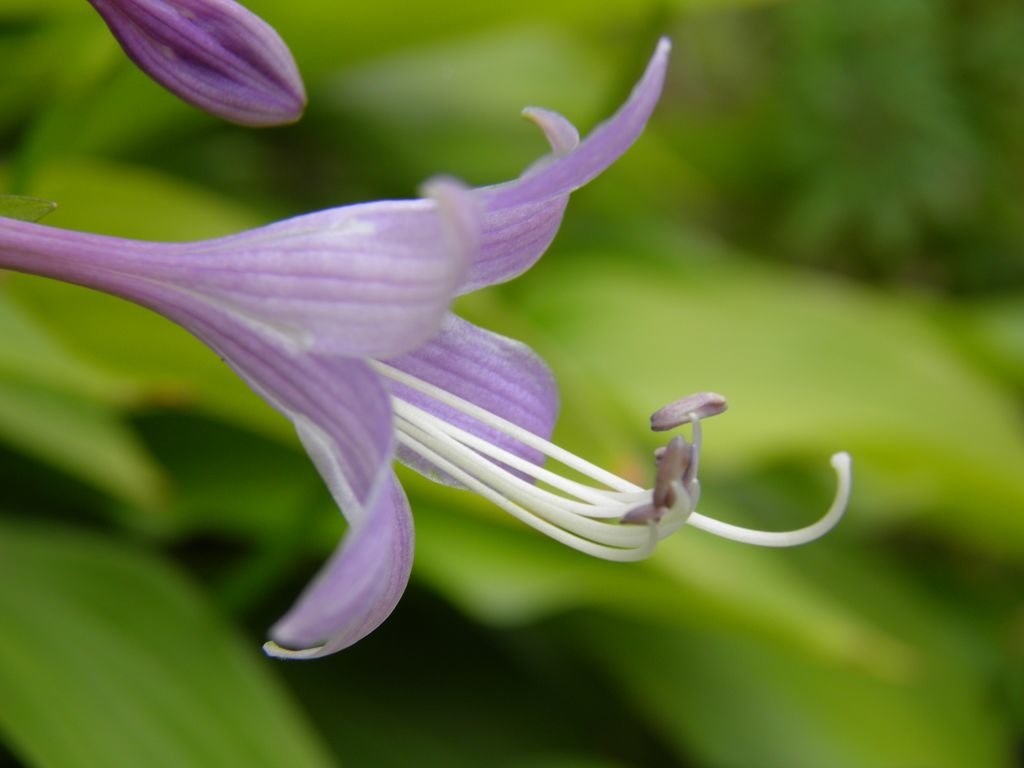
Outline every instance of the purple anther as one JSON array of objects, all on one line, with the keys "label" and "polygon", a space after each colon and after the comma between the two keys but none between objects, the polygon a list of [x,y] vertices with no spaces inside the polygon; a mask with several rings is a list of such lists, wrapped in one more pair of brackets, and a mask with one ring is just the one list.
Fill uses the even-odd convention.
[{"label": "purple anther", "polygon": [[681,481],[691,462],[693,453],[693,446],[681,436],[676,436],[666,446],[658,459],[657,474],[652,497],[654,506],[659,509],[669,508],[676,502],[676,494],[672,484]]},{"label": "purple anther", "polygon": [[693,414],[701,420],[724,412],[727,408],[727,403],[724,397],[716,393],[710,392],[704,392],[690,395],[667,405],[656,411],[651,417],[651,431],[667,431],[691,422]]},{"label": "purple anther", "polygon": [[660,522],[665,509],[657,508],[652,504],[648,503],[636,507],[625,514],[620,521],[621,524],[628,524],[637,525]]}]

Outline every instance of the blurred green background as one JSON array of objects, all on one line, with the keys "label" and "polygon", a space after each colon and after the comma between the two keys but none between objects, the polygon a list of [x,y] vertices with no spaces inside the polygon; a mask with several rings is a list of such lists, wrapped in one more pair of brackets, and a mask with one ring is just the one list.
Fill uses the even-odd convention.
[{"label": "blurred green background", "polygon": [[404,472],[419,531],[413,584],[392,619],[358,646],[323,661],[287,664],[262,658],[260,641],[343,533],[344,524],[287,426],[198,343],[162,319],[100,294],[18,275],[0,277],[0,766],[393,766],[815,768],[1004,768],[1024,760],[1024,7],[1016,0],[870,0],[831,2],[524,0],[514,4],[250,0],[290,43],[309,86],[310,110],[299,125],[255,132],[223,124],[174,100],[133,68],[83,0],[4,0],[0,6],[0,189],[59,201],[47,224],[125,236],[179,240],[223,234],[317,208],[414,193],[420,181],[441,171],[481,185],[512,178],[546,150],[539,134],[516,114],[529,103],[561,110],[585,132],[619,105],[662,33],[676,43],[665,95],[645,136],[616,166],[573,197],[560,237],[528,276],[458,302],[466,317],[533,345],[555,368],[564,398],[558,442],[628,476],[644,479],[657,438],[645,431],[648,413],[680,395],[709,388],[729,396],[731,411],[707,424],[702,513],[759,527],[786,528],[814,520],[833,492],[827,455],[846,448],[854,455],[855,497],[847,519],[828,539],[797,550],[758,550],[684,530],[642,565],[605,564],[559,547],[467,494],[438,488]]}]

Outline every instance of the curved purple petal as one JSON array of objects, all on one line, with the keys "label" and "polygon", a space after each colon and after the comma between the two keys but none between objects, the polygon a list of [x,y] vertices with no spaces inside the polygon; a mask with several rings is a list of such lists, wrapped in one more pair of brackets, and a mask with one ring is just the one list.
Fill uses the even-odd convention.
[{"label": "curved purple petal", "polygon": [[252,126],[264,126],[290,123],[300,119],[306,104],[306,97],[300,74],[289,49],[274,29],[259,17],[232,0],[88,0],[107,24],[127,55],[149,76],[186,102],[232,122]]},{"label": "curved purple petal", "polygon": [[[394,441],[390,396],[380,376],[363,360],[296,352],[239,322],[226,321],[201,300],[187,297],[177,302],[167,316],[206,343],[263,399],[291,421],[307,448],[318,445],[310,435],[322,436],[321,443],[330,449],[310,453],[344,514],[353,526],[360,524],[360,510],[372,507],[390,475]],[[134,299],[143,304],[156,303],[161,287],[142,283],[134,286]],[[320,457],[329,454],[330,463]]]},{"label": "curved purple petal", "polygon": [[66,231],[7,219],[0,221],[0,266],[85,285],[136,301],[133,286],[145,283],[163,290],[146,292],[153,300],[147,306],[167,316],[186,297],[200,299],[226,318],[243,323],[295,348],[355,357],[398,355],[423,343],[437,330],[470,261],[478,251],[478,207],[472,193],[449,181],[438,181],[427,188],[434,200],[388,201],[343,207],[298,217],[228,237],[191,243],[153,243]]},{"label": "curved purple petal", "polygon": [[641,134],[660,97],[671,47],[668,39],[661,39],[642,77],[623,106],[609,119],[594,129],[584,141],[571,151],[564,151],[572,142],[571,125],[561,116],[547,110],[529,109],[526,115],[541,127],[556,153],[555,158],[539,166],[534,166],[518,180],[476,191],[485,202],[480,257],[473,263],[459,293],[466,293],[485,286],[509,280],[527,270],[542,255],[556,234],[570,193],[594,178],[621,156]]},{"label": "curved purple petal", "polygon": [[227,323],[213,314],[204,302],[193,299],[177,304],[171,317],[210,345],[258,394],[292,421],[299,437],[349,523],[349,530],[335,554],[292,609],[272,628],[268,654],[305,659],[330,654],[352,644],[376,628],[392,611],[406,587],[412,562],[413,528],[408,504],[391,468],[394,441],[390,396],[380,376],[364,361],[307,353],[297,354],[238,323]]},{"label": "curved purple petal", "polygon": [[[333,653],[352,645],[375,629],[390,615],[406,588],[413,560],[413,524],[407,498],[392,472],[389,481],[377,496],[372,506],[362,510],[335,553],[292,608],[269,632],[272,640],[263,646],[268,655],[286,658],[315,658]],[[319,437],[308,438],[303,441],[329,483],[332,459],[327,446],[318,446]]]},{"label": "curved purple petal", "polygon": [[512,279],[528,270],[548,248],[558,232],[569,198],[568,194],[538,202],[513,207],[484,211],[482,228],[480,254],[470,267],[464,282],[458,290],[460,295]]},{"label": "curved purple petal", "polygon": [[[559,409],[558,391],[553,375],[544,361],[525,344],[482,329],[451,314],[445,321],[438,335],[420,349],[396,359],[386,361],[388,365],[461,398],[546,439],[551,435]],[[536,464],[544,464],[544,455],[452,408],[392,380],[387,381],[391,394]],[[414,453],[400,446],[397,450],[397,458],[431,479],[453,485],[459,484]]]}]

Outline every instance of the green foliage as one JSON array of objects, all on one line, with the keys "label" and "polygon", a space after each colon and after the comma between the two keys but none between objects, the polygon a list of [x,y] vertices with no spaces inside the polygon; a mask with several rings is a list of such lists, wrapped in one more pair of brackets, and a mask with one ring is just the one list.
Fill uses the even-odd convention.
[{"label": "green foliage", "polygon": [[14,195],[0,195],[0,216],[8,217],[25,221],[37,221],[49,213],[56,207],[55,203],[30,197]]},{"label": "green foliage", "polygon": [[72,768],[79,766],[182,766],[326,766],[332,764],[313,734],[292,710],[287,697],[253,647],[247,648],[198,591],[167,565],[127,545],[53,527],[3,525],[0,537],[0,573],[8,587],[0,598],[0,610],[9,628],[0,641],[0,676],[5,694],[0,710],[0,727],[10,736],[12,745],[33,765]]},{"label": "green foliage", "polygon": [[[681,33],[696,43],[687,52],[702,110],[682,113],[680,129],[695,164],[705,171],[718,199],[708,210],[752,250],[788,260],[812,261],[874,279],[939,287],[950,292],[983,291],[1023,285],[1024,265],[1018,248],[1021,240],[1022,102],[1024,58],[1017,42],[1024,27],[1024,8],[1006,0],[977,3],[869,0],[850,5],[800,0],[758,16],[745,15],[727,26],[712,17]],[[744,52],[722,56],[720,47],[700,45],[713,32],[720,34],[724,25],[729,45]]]},{"label": "green foliage", "polygon": [[299,125],[255,132],[221,124],[164,93],[127,63],[95,14],[80,0],[7,0],[0,9],[0,185],[0,216],[37,219],[59,202],[47,225],[147,239],[186,240],[226,234],[292,214],[352,201],[411,195],[423,178],[447,172],[481,185],[513,177],[545,151],[535,128],[516,117],[527,103],[563,110],[585,132],[619,102],[659,33],[672,32],[676,43],[666,96],[644,138],[617,166],[573,197],[563,231],[544,260],[522,280],[459,301],[462,315],[533,345],[554,367],[564,400],[557,441],[642,482],[657,440],[644,431],[649,412],[686,392],[712,388],[730,397],[730,411],[706,424],[702,512],[757,527],[786,529],[813,520],[831,495],[827,455],[843,448],[854,454],[854,498],[849,517],[829,539],[797,551],[754,550],[686,530],[642,564],[591,561],[526,530],[476,498],[403,473],[418,522],[414,588],[383,629],[341,656],[309,664],[276,664],[257,656],[263,635],[345,529],[288,425],[196,340],[160,317],[95,292],[19,275],[0,275],[0,618],[0,731],[11,757],[31,766],[155,765],[580,766],[1009,767],[1024,736],[1020,585],[1024,579],[1024,439],[1020,417],[1024,380],[1024,199],[1024,10],[1011,0],[831,3],[674,0],[658,3],[551,0],[501,4],[250,2],[290,42],[306,77],[311,107]]}]

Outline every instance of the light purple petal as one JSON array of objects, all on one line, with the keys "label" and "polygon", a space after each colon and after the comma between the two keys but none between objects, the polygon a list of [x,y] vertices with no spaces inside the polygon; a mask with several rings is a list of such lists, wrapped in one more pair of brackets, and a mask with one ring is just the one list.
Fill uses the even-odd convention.
[{"label": "light purple petal", "polygon": [[292,351],[241,324],[222,321],[200,300],[177,303],[172,318],[208,343],[258,394],[292,421],[299,437],[350,525],[347,534],[329,562],[292,609],[272,628],[268,654],[304,659],[329,654],[351,645],[376,628],[392,611],[406,587],[412,562],[413,528],[408,504],[391,468],[394,437],[390,397],[380,377],[364,361]]},{"label": "light purple petal", "polygon": [[[553,376],[544,361],[525,344],[482,329],[451,314],[435,338],[419,349],[396,359],[388,360],[387,364],[440,388],[544,438],[551,437],[559,407],[557,387]],[[389,380],[388,385],[395,395],[474,434],[478,435],[536,464],[543,464],[544,456],[453,408]],[[455,481],[413,453],[399,446],[397,455],[400,460],[433,480],[458,485]]]},{"label": "light purple petal", "polygon": [[[409,578],[413,559],[413,524],[408,502],[401,487],[392,473],[389,481],[377,496],[372,507],[364,510],[332,557],[290,610],[270,631],[272,641],[263,646],[269,655],[287,658],[315,658],[336,652],[353,644],[371,632],[388,617],[403,594]],[[331,456],[316,455],[317,446],[305,443],[325,475],[324,464],[330,464]]]},{"label": "light purple petal", "polygon": [[267,126],[294,122],[301,117],[307,101],[302,81],[291,52],[273,28],[257,16],[232,0],[88,0],[106,22],[128,56],[149,76],[188,103],[232,122],[252,126]]},{"label": "light purple petal", "polygon": [[[345,516],[354,527],[360,524],[360,510],[372,507],[390,475],[394,441],[390,396],[380,376],[365,361],[310,353],[297,353],[241,323],[226,321],[201,300],[187,297],[177,302],[168,317],[194,334],[217,353],[256,393],[291,421],[307,448],[316,444],[312,437],[316,434],[329,449],[310,453]],[[135,298],[145,305],[156,301],[145,292],[160,293],[161,286],[137,286]],[[330,465],[321,458],[329,454]]]},{"label": "light purple petal", "polygon": [[556,235],[570,193],[587,183],[618,159],[641,134],[660,97],[671,45],[667,39],[662,38],[643,76],[624,105],[611,118],[594,129],[587,138],[572,151],[563,152],[572,142],[571,125],[557,113],[534,108],[527,110],[527,116],[541,127],[555,151],[556,157],[548,162],[533,166],[520,179],[504,184],[478,190],[485,203],[480,256],[473,264],[459,293],[467,293],[482,287],[508,280],[526,271],[544,252]]},{"label": "light purple petal", "polygon": [[200,298],[218,312],[299,349],[357,357],[396,356],[425,342],[437,329],[472,257],[478,252],[478,209],[473,194],[452,182],[440,181],[428,187],[433,200],[389,201],[343,207],[302,216],[229,237],[190,243],[152,243],[72,232],[6,219],[0,221],[0,266],[89,286],[135,301],[134,285],[144,283],[161,286],[165,290],[148,293],[156,301],[146,306],[166,315],[185,297]]}]

